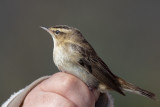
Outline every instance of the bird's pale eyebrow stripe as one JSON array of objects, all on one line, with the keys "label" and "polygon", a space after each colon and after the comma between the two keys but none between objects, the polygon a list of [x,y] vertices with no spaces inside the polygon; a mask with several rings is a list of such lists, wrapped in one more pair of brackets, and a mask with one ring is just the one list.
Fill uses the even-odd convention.
[{"label": "bird's pale eyebrow stripe", "polygon": [[58,28],[50,28],[50,31],[51,29],[54,33],[57,29],[58,30],[61,32],[62,32],[66,33],[70,31],[70,29],[66,29]]}]

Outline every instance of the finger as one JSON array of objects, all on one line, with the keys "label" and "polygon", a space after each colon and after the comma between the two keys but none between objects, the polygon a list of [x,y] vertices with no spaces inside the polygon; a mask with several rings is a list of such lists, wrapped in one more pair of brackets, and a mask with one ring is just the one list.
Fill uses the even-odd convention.
[{"label": "finger", "polygon": [[98,93],[95,91],[91,92],[86,85],[87,84],[85,84],[80,80],[76,77],[72,75],[66,73],[60,72],[61,73],[57,73],[52,76],[52,77],[45,81],[40,84],[39,86],[41,89],[42,90],[48,92],[56,93],[60,95],[65,97],[67,99],[74,103],[76,105],[80,107],[93,107],[95,105],[95,101],[96,101],[98,97]]},{"label": "finger", "polygon": [[37,88],[36,88],[32,90],[27,96],[23,104],[23,107],[75,107],[74,103],[64,97],[60,95],[55,93],[45,92],[42,91]]}]

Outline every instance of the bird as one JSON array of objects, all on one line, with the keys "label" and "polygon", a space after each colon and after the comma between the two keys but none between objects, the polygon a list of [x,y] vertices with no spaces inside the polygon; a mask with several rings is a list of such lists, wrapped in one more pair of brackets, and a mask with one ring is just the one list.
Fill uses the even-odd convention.
[{"label": "bird", "polygon": [[53,59],[55,64],[59,70],[60,71],[65,72],[71,74],[75,76],[84,82],[89,88],[90,89],[95,89],[99,91],[101,93],[105,93],[109,90],[113,90],[125,96],[125,91],[131,92],[137,94],[147,97],[151,99],[155,99],[155,94],[130,83],[112,73],[108,66],[105,63],[97,54],[96,52],[90,44],[85,38],[80,31],[76,28],[65,25],[56,25],[48,28],[41,26],[41,28],[48,32],[51,35],[53,39],[54,44],[53,53]]}]

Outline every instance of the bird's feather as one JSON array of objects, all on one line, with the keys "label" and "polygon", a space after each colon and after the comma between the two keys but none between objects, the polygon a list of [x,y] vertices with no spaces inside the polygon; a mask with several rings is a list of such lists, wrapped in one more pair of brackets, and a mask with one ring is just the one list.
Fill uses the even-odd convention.
[{"label": "bird's feather", "polygon": [[[125,95],[122,90],[119,81],[118,81],[116,76],[112,73],[108,67],[101,59],[102,58],[99,58],[93,48],[91,47],[87,41],[85,41],[85,44],[84,43],[82,48],[80,45],[72,44],[71,45],[73,48],[81,54],[81,57],[78,62],[80,66],[84,67],[87,71],[96,77],[100,82],[101,83],[105,84],[108,87],[122,94],[123,95]],[[86,43],[88,47],[89,46],[90,46],[89,48],[85,46],[84,46]]]}]

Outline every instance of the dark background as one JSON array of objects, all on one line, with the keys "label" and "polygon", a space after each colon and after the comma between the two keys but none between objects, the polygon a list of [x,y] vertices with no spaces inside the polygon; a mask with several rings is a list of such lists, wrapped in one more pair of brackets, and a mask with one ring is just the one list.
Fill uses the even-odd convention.
[{"label": "dark background", "polygon": [[[43,25],[47,27],[59,24],[66,24],[78,28],[92,45],[100,56],[108,65],[115,74],[143,88],[151,91],[157,94],[157,98],[160,98],[160,22],[160,4],[158,0],[94,0],[68,0],[64,1],[60,0],[0,0],[0,104],[6,100],[14,92],[15,92],[29,84],[34,80],[42,76],[52,74],[58,71],[52,60],[52,56],[53,44],[51,36],[46,32],[39,28],[39,26]],[[115,107],[160,107],[159,101],[154,101],[137,95],[129,94],[125,97],[115,92],[111,92],[111,93],[115,100]]]}]

